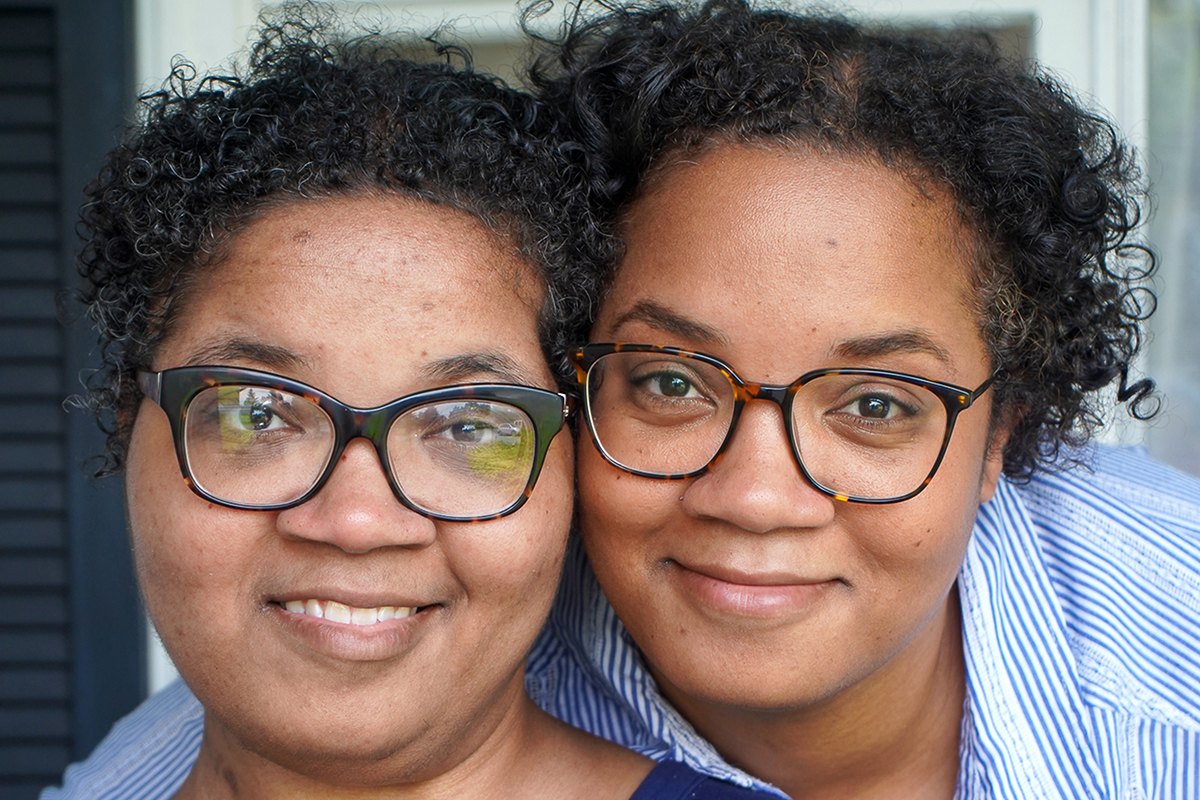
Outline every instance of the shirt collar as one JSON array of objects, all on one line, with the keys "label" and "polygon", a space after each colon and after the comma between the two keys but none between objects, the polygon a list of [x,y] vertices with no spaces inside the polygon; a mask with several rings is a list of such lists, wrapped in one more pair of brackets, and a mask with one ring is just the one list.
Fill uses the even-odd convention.
[{"label": "shirt collar", "polygon": [[962,612],[970,731],[963,736],[964,754],[960,784],[981,781],[990,787],[987,795],[1008,798],[1079,797],[1100,798],[1106,795],[1097,778],[1101,773],[1088,738],[1092,724],[1080,692],[1077,671],[1060,608],[1030,517],[1017,492],[1002,478],[993,499],[981,507],[958,581]]}]

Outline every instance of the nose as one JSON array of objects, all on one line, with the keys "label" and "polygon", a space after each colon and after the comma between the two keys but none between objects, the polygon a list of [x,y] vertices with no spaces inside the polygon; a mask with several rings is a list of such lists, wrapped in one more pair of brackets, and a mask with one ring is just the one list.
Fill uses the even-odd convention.
[{"label": "nose", "polygon": [[305,503],[279,512],[276,523],[281,534],[288,537],[331,544],[346,552],[359,554],[383,547],[423,547],[432,543],[436,535],[435,522],[407,508],[397,499],[391,488],[374,447],[367,440],[359,438],[348,443],[332,474],[316,495]]},{"label": "nose", "polygon": [[777,403],[764,400],[753,400],[746,404],[729,445],[708,472],[688,483],[682,498],[685,511],[693,516],[724,520],[748,532],[765,533],[782,529],[813,528],[832,522],[836,501],[813,488],[800,471],[787,440],[782,411]]}]

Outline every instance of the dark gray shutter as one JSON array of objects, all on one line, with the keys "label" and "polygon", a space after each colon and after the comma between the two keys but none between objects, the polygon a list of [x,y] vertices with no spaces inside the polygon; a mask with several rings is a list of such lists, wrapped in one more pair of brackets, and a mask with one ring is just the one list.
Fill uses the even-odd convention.
[{"label": "dark gray shutter", "polygon": [[65,519],[64,447],[65,421],[58,407],[62,397],[63,336],[55,319],[54,296],[59,283],[58,127],[55,85],[55,21],[52,9],[0,12],[0,549],[0,604],[12,607],[14,613],[0,614],[0,769],[11,785],[0,789],[6,796],[21,796],[24,782],[42,783],[65,765],[71,752],[68,571]]},{"label": "dark gray shutter", "polygon": [[73,282],[74,226],[82,185],[116,135],[125,93],[124,2],[28,2],[0,4],[0,798],[33,798],[41,786],[57,782],[65,764],[90,749],[115,718],[139,698],[142,684],[139,628],[116,485],[98,485],[84,476],[81,463],[87,452],[97,452],[99,437],[85,413],[65,411],[62,400],[78,389],[77,375],[86,365],[91,344],[86,330],[63,330],[56,317],[55,296]]}]

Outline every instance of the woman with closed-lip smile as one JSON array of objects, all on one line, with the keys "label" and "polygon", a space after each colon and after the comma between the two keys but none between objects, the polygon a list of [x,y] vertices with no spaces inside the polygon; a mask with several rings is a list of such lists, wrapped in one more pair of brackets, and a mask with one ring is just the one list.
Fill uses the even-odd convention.
[{"label": "woman with closed-lip smile", "polygon": [[1053,81],[972,41],[862,27],[835,17],[717,1],[600,8],[578,16],[534,74],[541,96],[559,107],[600,154],[599,205],[616,221],[622,245],[594,320],[574,352],[587,425],[576,449],[580,548],[574,548],[534,673],[557,679],[556,711],[654,753],[688,759],[719,775],[799,798],[1196,797],[1200,754],[1200,485],[1143,457],[1101,447],[1085,449],[1109,386],[1139,414],[1151,410],[1149,385],[1128,380],[1145,313],[1136,288],[1153,257],[1127,239],[1138,219],[1136,167],[1108,124],[1084,110]]},{"label": "woman with closed-lip smile", "polygon": [[[936,476],[924,492],[897,504],[848,503],[820,490],[801,473],[800,463],[832,492],[905,494],[926,479],[946,432],[946,410],[932,392],[903,378],[868,373],[815,375],[781,399],[790,407],[751,398],[736,417],[736,385],[716,362],[688,356],[699,350],[767,386],[788,386],[812,369],[879,370],[975,388],[993,372],[973,318],[960,241],[966,237],[938,196],[925,196],[884,168],[820,154],[728,145],[667,166],[633,206],[623,231],[624,255],[591,336],[600,342],[648,342],[685,351],[586,348],[592,444],[578,449],[582,539],[606,595],[648,658],[647,665],[666,697],[716,743],[748,734],[721,720],[717,706],[738,705],[747,725],[778,708],[825,704],[842,717],[890,708],[895,720],[923,718],[910,704],[940,685],[953,694],[932,706],[950,711],[962,705],[962,673],[945,654],[957,648],[950,593],[978,506],[994,490],[1001,465],[987,406],[962,410]],[[628,475],[628,469],[674,474],[706,469],[682,483]],[[819,587],[800,579],[772,589],[779,573],[799,575],[819,571]],[[943,746],[957,753],[957,720]],[[928,734],[920,747],[933,750],[936,740]]]}]

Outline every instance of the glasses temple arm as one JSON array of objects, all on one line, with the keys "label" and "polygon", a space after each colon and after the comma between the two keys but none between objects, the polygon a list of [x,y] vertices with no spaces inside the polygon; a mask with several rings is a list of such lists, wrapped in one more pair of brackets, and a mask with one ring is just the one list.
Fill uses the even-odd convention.
[{"label": "glasses temple arm", "polygon": [[161,391],[161,372],[151,372],[139,370],[137,374],[137,381],[139,389],[144,396],[156,403],[160,403]]}]

